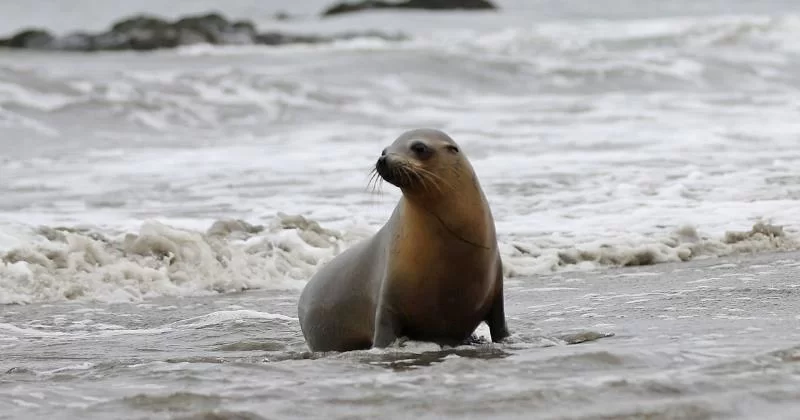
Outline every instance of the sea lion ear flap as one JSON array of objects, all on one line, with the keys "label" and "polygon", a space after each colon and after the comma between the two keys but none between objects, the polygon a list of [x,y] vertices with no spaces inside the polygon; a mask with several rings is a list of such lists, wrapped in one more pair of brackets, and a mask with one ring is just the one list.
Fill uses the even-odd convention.
[{"label": "sea lion ear flap", "polygon": [[456,154],[459,152],[459,148],[457,146],[453,145],[447,145],[446,148],[449,151],[455,154]]}]

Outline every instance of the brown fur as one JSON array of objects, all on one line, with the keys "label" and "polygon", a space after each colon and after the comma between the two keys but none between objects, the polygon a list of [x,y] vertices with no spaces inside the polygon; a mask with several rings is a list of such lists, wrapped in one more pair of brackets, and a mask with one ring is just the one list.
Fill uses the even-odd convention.
[{"label": "brown fur", "polygon": [[[454,346],[468,339],[482,320],[488,324],[493,341],[499,341],[508,336],[504,313],[502,268],[491,211],[471,165],[453,140],[440,130],[421,129],[405,132],[385,150],[385,156],[375,167],[383,179],[401,188],[403,195],[388,221],[375,235],[343,252],[316,273],[303,290],[298,306],[301,329],[312,351],[344,351],[388,346],[400,336]],[[415,143],[423,143],[425,153],[414,152]]]}]

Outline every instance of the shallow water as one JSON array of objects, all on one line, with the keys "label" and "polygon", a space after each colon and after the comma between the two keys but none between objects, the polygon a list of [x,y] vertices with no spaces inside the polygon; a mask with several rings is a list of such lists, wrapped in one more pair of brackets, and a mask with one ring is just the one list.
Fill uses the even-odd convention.
[{"label": "shallow water", "polygon": [[[369,13],[320,21],[312,15],[328,3],[316,0],[284,8],[286,2],[233,0],[213,7],[233,17],[254,19],[260,26],[313,34],[373,28],[410,34],[405,43],[363,39],[321,46],[187,48],[149,53],[60,54],[18,51],[0,52],[0,373],[0,418],[373,418],[378,414],[400,418],[792,418],[798,395],[797,250],[800,246],[800,122],[800,48],[800,7],[794,2],[551,2],[503,1],[501,13]],[[307,353],[296,320],[296,297],[308,278],[335,255],[376,230],[389,215],[400,193],[385,183],[377,193],[367,187],[369,169],[382,149],[405,129],[422,126],[442,128],[458,141],[474,165],[494,213],[506,277],[511,343],[444,350],[419,342],[385,351],[324,355]],[[0,5],[0,32],[14,32],[24,21],[61,31],[102,29],[121,15],[145,10],[167,16],[206,12],[211,2],[137,2],[111,7],[81,0],[59,14],[50,0]],[[298,19],[277,23],[271,16],[283,8]]]},{"label": "shallow water", "polygon": [[[559,274],[508,282],[508,324],[513,333],[508,343],[469,345],[447,350],[427,343],[404,342],[385,350],[316,354],[307,352],[295,315],[296,293],[252,292],[213,297],[152,299],[146,303],[93,304],[59,303],[8,307],[0,320],[0,344],[4,356],[0,364],[0,418],[372,418],[376,416],[433,418],[654,419],[792,418],[800,393],[800,320],[796,312],[798,253],[761,254],[757,256],[582,273]],[[477,331],[486,337],[485,325]]]}]

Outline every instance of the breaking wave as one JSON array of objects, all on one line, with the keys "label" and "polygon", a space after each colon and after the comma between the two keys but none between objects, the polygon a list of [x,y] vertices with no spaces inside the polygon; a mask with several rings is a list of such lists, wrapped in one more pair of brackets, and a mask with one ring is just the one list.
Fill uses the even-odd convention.
[{"label": "breaking wave", "polygon": [[[0,64],[0,125],[33,127],[47,135],[47,117],[92,114],[96,124],[118,128],[122,125],[159,132],[224,126],[251,128],[294,121],[331,119],[331,110],[369,118],[409,107],[395,100],[396,89],[414,88],[429,103],[466,92],[523,95],[550,93],[590,93],[598,91],[692,90],[711,91],[781,89],[799,81],[800,51],[793,40],[800,36],[800,16],[788,15],[780,17],[695,18],[571,24],[560,22],[490,32],[454,31],[418,35],[405,42],[357,39],[327,45],[271,47],[239,46],[194,46],[146,57],[121,55],[119,59],[131,65],[114,71],[86,73],[79,68],[47,69]],[[386,68],[402,68],[406,86],[386,86],[387,80],[362,76]],[[313,60],[300,68],[290,59],[303,54],[331,54],[330,60]],[[163,60],[167,63],[181,59],[181,69],[147,65],[148,60]],[[340,81],[332,85],[322,74],[339,74]],[[447,80],[430,75],[449,74]],[[108,59],[90,56],[87,61]]]},{"label": "breaking wave", "polygon": [[[328,229],[302,217],[281,214],[268,226],[253,225],[240,220],[217,221],[204,232],[177,228],[154,221],[143,222],[138,233],[109,234],[85,228],[43,227],[27,232],[6,230],[3,243],[8,247],[0,256],[0,305],[87,299],[108,302],[138,301],[159,296],[193,296],[256,289],[300,289],[320,266],[349,246],[373,232],[369,229],[341,232]],[[787,234],[779,227],[758,223],[748,232],[729,232],[722,238],[703,237],[694,228],[684,227],[668,237],[644,243],[593,243],[562,248],[540,248],[534,243],[500,241],[506,277],[517,279],[533,275],[568,270],[587,270],[601,267],[646,265],[737,253],[796,249],[800,244],[797,238]]]}]

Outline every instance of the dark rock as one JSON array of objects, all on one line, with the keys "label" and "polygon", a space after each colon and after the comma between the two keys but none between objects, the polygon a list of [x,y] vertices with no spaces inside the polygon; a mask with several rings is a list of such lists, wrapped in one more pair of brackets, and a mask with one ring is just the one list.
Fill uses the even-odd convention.
[{"label": "dark rock", "polygon": [[238,21],[218,33],[218,39],[217,43],[222,44],[234,44],[243,45],[252,44],[256,41],[254,39],[257,35],[257,31],[255,27],[251,22],[243,21]]},{"label": "dark rock", "polygon": [[237,31],[249,33],[253,35],[257,33],[255,26],[251,22],[245,21],[238,21],[233,23],[232,28]]},{"label": "dark rock", "polygon": [[369,37],[381,39],[389,41],[399,41],[408,39],[405,35],[401,34],[390,35],[374,31],[367,31],[365,32],[346,32],[328,37],[324,37],[311,35],[295,35],[276,32],[269,32],[258,34],[255,38],[256,43],[262,45],[269,45],[273,46],[289,44],[312,44],[327,43],[344,40],[348,40],[361,37]]},{"label": "dark rock", "polygon": [[158,30],[163,30],[170,27],[172,25],[167,21],[154,16],[142,15],[137,15],[120,21],[112,25],[111,32],[118,33],[129,33],[133,31],[145,30],[149,30],[153,31]]},{"label": "dark rock", "polygon": [[28,29],[17,34],[8,39],[8,47],[15,48],[40,49],[46,49],[51,47],[54,39],[53,35],[44,30],[36,29]]},{"label": "dark rock", "polygon": [[193,30],[184,28],[178,31],[178,45],[184,46],[187,45],[192,45],[206,42],[206,38],[204,34]]},{"label": "dark rock", "polygon": [[222,30],[226,27],[231,25],[230,22],[218,13],[211,13],[203,15],[185,17],[175,22],[174,26],[179,27],[191,28],[203,33],[210,33]]},{"label": "dark rock", "polygon": [[93,37],[89,34],[80,32],[78,33],[73,33],[61,38],[55,38],[52,42],[52,49],[59,49],[71,51],[90,51],[93,47]]},{"label": "dark rock", "polygon": [[329,16],[339,14],[356,12],[365,10],[384,9],[413,9],[436,10],[497,10],[496,6],[487,0],[407,0],[403,2],[389,2],[381,0],[364,0],[356,3],[339,3],[327,9],[323,12],[323,16]]},{"label": "dark rock", "polygon": [[101,51],[126,50],[131,49],[130,37],[128,34],[112,32],[106,32],[93,36],[92,42],[93,41],[91,49],[86,51]]},{"label": "dark rock", "polygon": [[44,30],[30,29],[21,32],[8,39],[0,39],[0,47],[73,51],[117,51],[128,50],[145,51],[204,43],[219,45],[278,45],[298,43],[323,43],[363,36],[379,37],[388,40],[405,39],[402,35],[387,35],[374,32],[361,34],[357,33],[349,33],[331,36],[297,35],[274,32],[258,33],[256,27],[250,21],[230,21],[216,12],[201,15],[188,16],[172,22],[154,16],[138,15],[121,20],[113,24],[107,31],[93,34],[81,32],[72,33],[61,37],[55,37]]},{"label": "dark rock", "polygon": [[311,35],[303,36],[305,35],[293,35],[274,32],[259,33],[255,38],[255,43],[262,45],[270,45],[274,46],[295,43],[303,43],[307,44],[320,43],[327,40],[324,38]]},{"label": "dark rock", "polygon": [[167,48],[173,48],[178,46],[178,32],[173,28],[164,28],[166,29],[147,30],[133,31],[125,35],[126,43],[130,49],[139,51],[143,51]]},{"label": "dark rock", "polygon": [[235,22],[230,22],[219,14],[215,13],[204,15],[192,16],[181,19],[174,24],[174,27],[180,29],[187,29],[203,35],[207,43],[216,44],[252,44],[254,36],[256,35],[256,29],[252,23],[243,21]]},{"label": "dark rock", "polygon": [[98,40],[96,44],[97,49],[121,50],[128,49],[143,51],[166,48],[172,48],[182,45],[189,45],[202,42],[209,42],[208,37],[202,30],[204,16],[186,18],[174,24],[156,17],[141,15],[120,21],[113,25],[110,31],[97,36]]},{"label": "dark rock", "polygon": [[363,32],[347,32],[337,35],[334,40],[349,40],[357,38],[363,38],[367,37],[380,39],[388,41],[400,41],[407,40],[408,37],[400,33],[392,35],[376,31],[367,31]]}]

